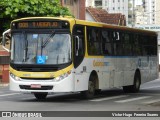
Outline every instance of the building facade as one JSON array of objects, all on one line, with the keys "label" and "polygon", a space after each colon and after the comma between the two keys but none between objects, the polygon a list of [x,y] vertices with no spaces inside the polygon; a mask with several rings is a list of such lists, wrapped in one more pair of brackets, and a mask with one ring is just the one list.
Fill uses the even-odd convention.
[{"label": "building facade", "polygon": [[128,23],[128,0],[86,0],[86,7],[93,6],[93,7],[105,9],[108,13],[120,13],[126,16],[126,20]]},{"label": "building facade", "polygon": [[135,8],[135,13],[134,11],[135,15],[135,24],[147,24],[147,15],[144,14],[144,9],[142,5],[137,5]]},{"label": "building facade", "polygon": [[126,20],[125,15],[123,15],[120,13],[109,13],[105,10],[103,9],[99,9],[91,7],[86,7],[86,20],[97,22],[100,22],[110,24],[122,26],[126,26]]},{"label": "building facade", "polygon": [[94,2],[95,4],[94,0],[86,0],[86,2],[85,6],[87,7],[91,7],[95,6]]},{"label": "building facade", "polygon": [[155,22],[156,24],[160,24],[160,0],[156,0],[155,3],[156,6],[154,7],[156,8],[155,11]]},{"label": "building facade", "polygon": [[70,11],[74,17],[78,19],[85,20],[85,0],[61,0],[61,5],[66,7],[69,8]]},{"label": "building facade", "polygon": [[[155,17],[156,4],[156,0],[147,0],[143,0],[144,11],[144,15],[147,16],[147,22],[146,20],[147,24],[155,24],[155,20],[156,22]],[[160,0],[157,0],[158,1]]]},{"label": "building facade", "polygon": [[160,0],[143,0],[144,12],[144,13],[147,17],[147,24],[160,24]]}]

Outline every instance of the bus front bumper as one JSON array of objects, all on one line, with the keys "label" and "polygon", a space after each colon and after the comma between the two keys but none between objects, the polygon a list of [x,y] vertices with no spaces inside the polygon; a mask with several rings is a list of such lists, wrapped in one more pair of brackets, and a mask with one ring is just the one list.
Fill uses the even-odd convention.
[{"label": "bus front bumper", "polygon": [[10,84],[9,86],[10,90],[15,91],[17,91],[25,93],[42,92],[54,93],[55,92],[73,92],[74,90],[74,83],[72,75],[69,75],[69,76],[60,81],[54,82],[56,81],[48,80],[32,80],[22,79],[18,81],[11,77],[10,75],[9,79],[10,77]]}]

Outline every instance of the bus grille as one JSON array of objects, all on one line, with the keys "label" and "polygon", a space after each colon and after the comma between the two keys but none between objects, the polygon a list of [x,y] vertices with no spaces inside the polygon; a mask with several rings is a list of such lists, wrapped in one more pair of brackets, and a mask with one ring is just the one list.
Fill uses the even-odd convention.
[{"label": "bus grille", "polygon": [[33,90],[49,90],[53,89],[53,86],[41,86],[41,88],[31,88],[31,86],[29,85],[19,85],[20,89]]},{"label": "bus grille", "polygon": [[32,78],[24,77],[20,77],[21,79],[28,80],[53,80],[55,78]]}]

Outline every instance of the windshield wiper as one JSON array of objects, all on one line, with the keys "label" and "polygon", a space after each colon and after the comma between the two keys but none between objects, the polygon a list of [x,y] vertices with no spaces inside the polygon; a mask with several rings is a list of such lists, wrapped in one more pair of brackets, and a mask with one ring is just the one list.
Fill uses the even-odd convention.
[{"label": "windshield wiper", "polygon": [[53,31],[51,35],[48,36],[41,46],[41,48],[45,48],[45,47],[49,42],[54,35],[55,35],[55,31]]},{"label": "windshield wiper", "polygon": [[23,31],[25,44],[24,51],[24,55],[23,62],[25,62],[27,58],[28,48],[28,41],[26,36],[24,32]]}]

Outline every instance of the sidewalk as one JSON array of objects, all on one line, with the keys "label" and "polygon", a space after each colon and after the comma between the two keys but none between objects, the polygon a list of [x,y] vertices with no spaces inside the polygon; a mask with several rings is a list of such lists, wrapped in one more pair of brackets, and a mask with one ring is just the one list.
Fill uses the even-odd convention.
[{"label": "sidewalk", "polygon": [[4,87],[9,86],[9,83],[6,83],[0,82],[0,87]]},{"label": "sidewalk", "polygon": [[6,87],[10,85],[7,83],[0,83],[0,87]]}]

